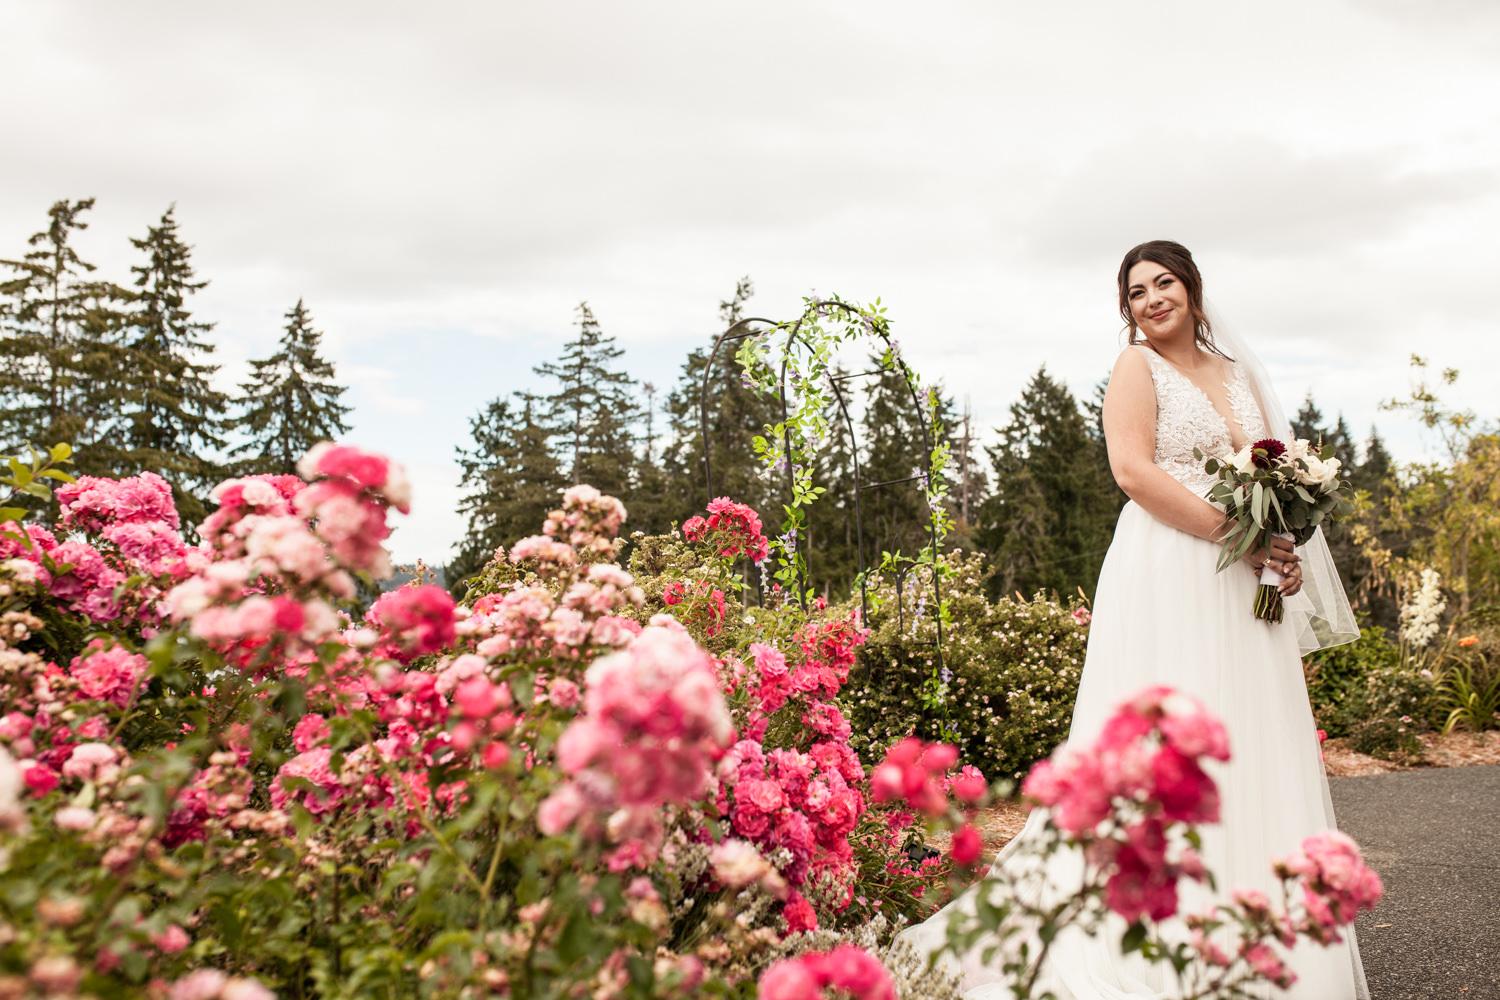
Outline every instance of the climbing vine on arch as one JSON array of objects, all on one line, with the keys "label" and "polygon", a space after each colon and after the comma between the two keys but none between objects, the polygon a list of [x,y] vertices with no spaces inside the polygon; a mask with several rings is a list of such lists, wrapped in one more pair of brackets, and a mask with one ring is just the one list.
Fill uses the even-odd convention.
[{"label": "climbing vine on arch", "polygon": [[824,497],[828,488],[813,481],[814,457],[836,431],[829,417],[842,420],[852,437],[852,425],[833,365],[840,346],[862,340],[872,343],[878,355],[879,372],[899,372],[923,418],[928,442],[926,468],[913,469],[910,477],[885,483],[856,483],[856,490],[912,483],[923,492],[928,514],[927,541],[915,555],[882,551],[877,567],[864,567],[857,582],[865,609],[870,612],[865,578],[872,572],[905,574],[920,565],[933,575],[940,629],[946,621],[947,605],[941,598],[940,579],[946,568],[938,556],[953,523],[947,505],[949,452],[937,390],[924,388],[918,374],[902,357],[880,299],[863,306],[834,297],[805,299],[800,317],[772,325],[740,342],[736,356],[749,384],[764,394],[783,397],[782,420],[769,424],[753,440],[754,450],[768,475],[784,477],[788,486],[781,533],[771,541],[775,581],[805,604],[811,597],[805,544],[808,509]]}]

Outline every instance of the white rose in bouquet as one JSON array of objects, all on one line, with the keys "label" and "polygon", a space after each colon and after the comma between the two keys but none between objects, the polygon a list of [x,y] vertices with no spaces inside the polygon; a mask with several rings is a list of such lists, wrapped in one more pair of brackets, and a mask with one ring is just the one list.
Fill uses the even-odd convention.
[{"label": "white rose in bouquet", "polygon": [[1305,486],[1317,486],[1321,491],[1336,487],[1339,481],[1341,462],[1336,457],[1325,460],[1310,454],[1302,459],[1306,470],[1298,476],[1300,480]]},{"label": "white rose in bouquet", "polygon": [[1254,469],[1252,446],[1248,444],[1235,452],[1226,462],[1241,473],[1248,474],[1252,473]]}]

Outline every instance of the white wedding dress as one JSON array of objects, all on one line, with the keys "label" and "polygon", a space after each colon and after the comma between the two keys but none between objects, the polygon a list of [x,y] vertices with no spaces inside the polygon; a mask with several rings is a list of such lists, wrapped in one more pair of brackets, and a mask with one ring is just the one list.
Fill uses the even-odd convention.
[{"label": "white wedding dress", "polygon": [[[1132,501],[1124,505],[1101,572],[1069,741],[1091,742],[1118,702],[1147,686],[1165,683],[1199,698],[1226,725],[1232,759],[1207,765],[1221,793],[1221,823],[1202,825],[1204,862],[1217,877],[1220,899],[1236,887],[1258,888],[1280,900],[1271,859],[1292,853],[1304,837],[1336,825],[1305,685],[1297,636],[1291,624],[1269,625],[1251,614],[1257,578],[1242,565],[1216,572],[1219,546],[1163,524]],[[1149,964],[1138,954],[1120,956],[1118,944],[1126,923],[1112,913],[1102,933],[1091,936],[1074,927],[1056,938],[1034,996],[1050,988],[1060,1000],[1117,1000],[1179,996],[1177,978],[1169,963]],[[1193,448],[1221,456],[1230,452],[1231,435],[1226,421],[1204,392],[1148,347],[1134,346],[1149,358],[1157,400],[1155,463],[1201,497],[1211,484]],[[1327,948],[1301,941],[1286,960],[1299,979],[1285,992],[1269,986],[1265,995],[1322,1000],[1366,1000],[1368,992],[1352,926],[1343,931],[1344,942]],[[981,960],[982,945],[960,960],[944,954],[943,965],[961,978],[966,1000],[997,1000],[1011,996],[998,971]],[[1226,385],[1234,417],[1250,441],[1266,437],[1266,426],[1246,371],[1238,363]],[[899,937],[925,955],[943,944],[949,918],[961,907],[973,913],[973,887],[925,921],[904,930]],[[998,853],[991,870],[1025,871],[1024,846],[1043,824],[1045,809],[1034,809],[1021,833]],[[1053,855],[1044,882],[1061,892],[1080,878],[1081,860],[1076,850]],[[1180,912],[1200,911],[1215,898],[1206,886],[1183,880]],[[1186,929],[1175,918],[1160,925],[1169,939],[1186,940]]]}]

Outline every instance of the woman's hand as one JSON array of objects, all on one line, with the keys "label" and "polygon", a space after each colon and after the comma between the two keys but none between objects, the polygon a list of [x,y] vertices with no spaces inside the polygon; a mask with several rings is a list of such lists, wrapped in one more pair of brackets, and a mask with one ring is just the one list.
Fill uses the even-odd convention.
[{"label": "woman's hand", "polygon": [[1300,591],[1302,584],[1300,559],[1291,540],[1272,535],[1268,548],[1250,550],[1243,559],[1258,576],[1262,568],[1267,565],[1284,577],[1278,587],[1283,596],[1290,596]]}]

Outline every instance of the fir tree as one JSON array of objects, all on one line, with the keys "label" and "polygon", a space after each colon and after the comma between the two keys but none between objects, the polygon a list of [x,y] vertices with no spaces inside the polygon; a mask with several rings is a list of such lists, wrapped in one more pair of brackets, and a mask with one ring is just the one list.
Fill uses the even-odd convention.
[{"label": "fir tree", "polygon": [[982,509],[980,538],[993,563],[992,588],[999,594],[1049,589],[1065,595],[1080,587],[1092,591],[1122,498],[1099,465],[1097,444],[1091,440],[1086,420],[1068,389],[1047,375],[1044,367],[1034,376],[1011,411],[1011,422],[1001,430],[1001,440],[988,450],[994,475],[994,491]]},{"label": "fir tree", "polygon": [[[783,485],[780,480],[765,475],[751,447],[751,439],[780,417],[777,401],[746,385],[734,356],[736,342],[722,345],[705,387],[703,379],[709,355],[706,347],[691,350],[664,405],[670,435],[660,460],[670,493],[678,508],[675,517],[680,520],[692,515],[712,498],[706,494],[703,437],[700,415],[706,392],[707,432],[714,496],[730,496],[757,509],[769,530],[779,524]],[[719,304],[720,327],[715,331],[715,337],[743,318],[744,307],[754,292],[749,278],[739,280],[732,298]]]},{"label": "fir tree", "polygon": [[247,472],[295,474],[297,461],[313,446],[346,433],[349,407],[340,401],[345,389],[336,383],[334,366],[319,353],[322,333],[313,329],[311,317],[301,298],[286,315],[287,323],[277,352],[268,358],[252,361],[251,379],[242,385],[241,414],[238,423],[247,439],[233,452],[242,457],[241,468]]},{"label": "fir tree", "polygon": [[1325,437],[1325,444],[1333,448],[1335,458],[1339,459],[1342,467],[1346,472],[1352,472],[1358,464],[1356,446],[1346,420],[1341,412],[1337,418],[1334,426]]},{"label": "fir tree", "polygon": [[167,208],[158,225],[150,227],[145,238],[130,241],[147,259],[133,267],[135,294],[124,328],[124,367],[120,374],[121,443],[124,464],[129,471],[149,470],[162,475],[173,484],[185,522],[196,523],[205,513],[204,501],[188,491],[212,486],[222,472],[210,456],[225,447],[221,434],[228,397],[212,387],[211,380],[218,367],[207,360],[215,350],[207,336],[213,325],[193,318],[187,299],[208,284],[195,278],[190,247],[181,240],[173,208]]},{"label": "fir tree", "polygon": [[682,497],[672,495],[669,489],[668,477],[659,458],[656,417],[658,407],[656,386],[649,382],[642,385],[646,403],[642,411],[644,431],[632,470],[630,492],[633,502],[629,509],[630,529],[648,534],[661,534],[670,530],[673,521],[684,519],[681,511]]},{"label": "fir tree", "polygon": [[544,403],[531,394],[517,393],[512,400],[495,399],[470,420],[472,446],[457,448],[462,474],[460,486],[467,491],[458,504],[458,512],[467,518],[467,530],[456,559],[447,567],[447,580],[454,586],[481,569],[498,548],[538,532],[547,512],[556,506],[565,481],[550,445],[548,429],[537,419]]},{"label": "fir tree", "polygon": [[578,335],[564,346],[560,360],[536,366],[536,374],[556,380],[557,388],[547,399],[546,419],[570,482],[591,484],[602,491],[628,501],[633,458],[633,425],[636,419],[632,378],[615,367],[623,352],[612,337],[604,334],[587,302],[579,304]]},{"label": "fir tree", "polygon": [[978,458],[979,449],[970,404],[966,398],[963,412],[952,434],[952,479],[951,494],[954,507],[954,525],[950,538],[953,545],[959,549],[972,550],[976,543],[976,527],[979,509],[987,489],[987,478]]},{"label": "fir tree", "polygon": [[[867,387],[862,423],[865,457],[863,472],[862,518],[865,535],[876,558],[883,550],[914,555],[928,540],[928,512],[922,479],[911,479],[927,473],[930,458],[926,446],[926,399],[919,397],[916,401],[903,373],[899,369],[881,371]],[[880,357],[871,357],[871,366],[878,369]]]},{"label": "fir tree", "polygon": [[1316,445],[1325,435],[1323,416],[1309,391],[1300,409],[1290,422],[1293,437],[1307,440]]},{"label": "fir tree", "polygon": [[1376,427],[1372,424],[1369,436],[1365,444],[1363,460],[1354,468],[1352,477],[1356,488],[1370,491],[1373,495],[1382,496],[1387,492],[1389,481],[1394,472],[1394,462]]},{"label": "fir tree", "polygon": [[0,285],[0,429],[6,447],[13,449],[67,442],[76,446],[78,471],[97,474],[113,472],[117,454],[111,446],[115,406],[110,392],[114,375],[122,369],[115,344],[126,293],[116,285],[88,277],[96,268],[79,257],[72,240],[87,224],[82,217],[95,203],[90,199],[55,202],[49,211],[49,226],[28,239],[29,250],[22,259],[0,261],[13,274]]},{"label": "fir tree", "polygon": [[[827,490],[808,510],[802,536],[796,541],[807,560],[810,587],[831,598],[845,597],[859,568],[859,520],[855,508],[856,496],[867,505],[871,490],[858,494],[854,467],[857,443],[853,438],[835,397],[826,414],[828,437],[813,454],[812,481]],[[853,381],[846,370],[836,365],[829,372],[854,417],[858,401],[852,398]],[[865,567],[873,571],[879,564],[880,548],[872,542],[870,521],[864,521]],[[766,502],[772,518],[767,530],[774,534],[785,492],[784,480],[777,477],[775,499]],[[861,468],[862,482],[871,483],[869,470]],[[855,424],[853,433],[859,433],[859,424]]]}]

